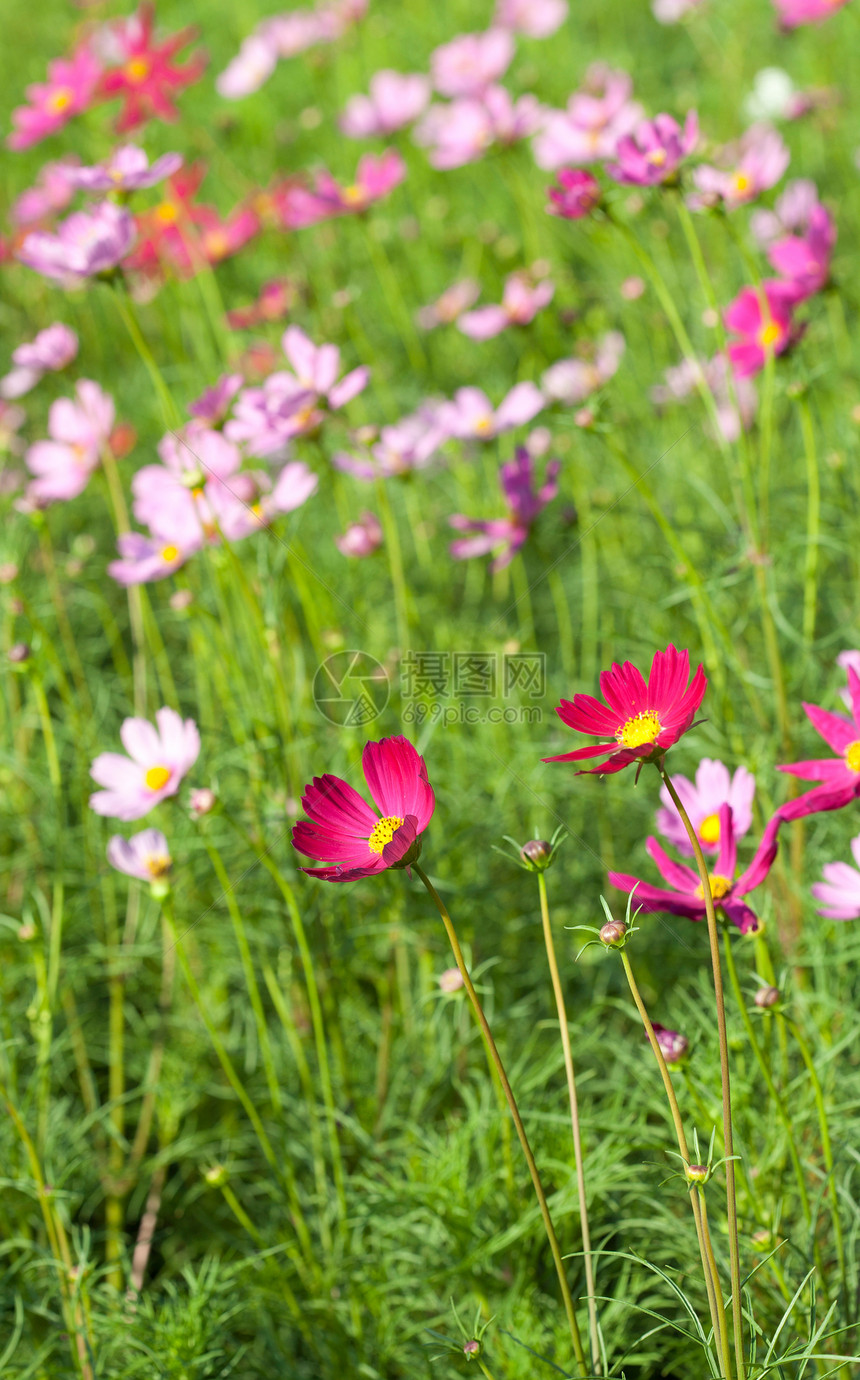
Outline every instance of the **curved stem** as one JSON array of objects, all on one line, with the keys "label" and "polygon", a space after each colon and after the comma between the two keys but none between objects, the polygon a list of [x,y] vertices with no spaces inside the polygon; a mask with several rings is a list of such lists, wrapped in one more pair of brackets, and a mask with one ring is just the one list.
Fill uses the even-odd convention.
[{"label": "curved stem", "polygon": [[590,1235],[576,1085],[569,1030],[563,991],[556,956],[549,913],[545,875],[539,871],[537,877],[539,890],[544,939],[557,1010],[569,1097],[582,1238],[593,1370],[600,1374],[601,1363],[597,1317],[594,1274]]},{"label": "curved stem", "polygon": [[589,1371],[560,1249],[541,1180],[512,1089],[481,1004],[470,977],[453,923],[445,906],[427,875],[416,862],[413,867],[436,905],[446,930],[455,959],[477,1019],[499,1076],[529,1170],[558,1277],[574,1350],[581,1374],[588,1377]]},{"label": "curved stem", "polygon": [[746,1380],[743,1338],[743,1317],[740,1270],[737,1210],[728,1044],[723,985],[720,959],[718,930],[708,870],[697,834],[670,778],[662,765],[658,765],[658,770],[685,828],[693,850],[701,882],[706,912],[716,1006],[721,1072],[723,1136],[726,1160],[725,1165],[734,1342],[738,1380]]}]

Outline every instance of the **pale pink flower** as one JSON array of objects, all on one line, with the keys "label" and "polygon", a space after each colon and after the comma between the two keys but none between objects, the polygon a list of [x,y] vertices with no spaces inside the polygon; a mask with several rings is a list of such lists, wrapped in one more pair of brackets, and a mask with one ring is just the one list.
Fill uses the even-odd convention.
[{"label": "pale pink flower", "polygon": [[133,836],[128,840],[119,835],[111,837],[107,846],[107,859],[115,869],[137,879],[150,882],[162,882],[173,866],[166,837],[158,829],[148,828]]},{"label": "pale pink flower", "polygon": [[668,26],[680,22],[686,14],[697,8],[702,4],[704,0],[652,0],[652,12],[657,21]]},{"label": "pale pink flower", "polygon": [[437,417],[439,427],[450,438],[490,440],[507,431],[530,422],[544,408],[544,397],[534,383],[523,382],[514,386],[496,410],[483,390],[471,386],[458,389],[453,400],[439,405]]},{"label": "pale pink flower", "polygon": [[812,895],[824,904],[819,907],[819,913],[826,918],[842,921],[860,918],[860,834],[849,843],[857,868],[840,861],[823,865],[824,880],[811,886]]},{"label": "pale pink flower", "polygon": [[287,59],[306,51],[311,47],[327,40],[327,33],[325,25],[321,20],[319,12],[299,9],[274,16],[262,22],[257,31],[258,35],[272,46],[278,58]]},{"label": "pale pink flower", "polygon": [[17,433],[26,420],[26,414],[23,408],[16,404],[0,399],[0,455],[7,453],[19,454],[23,447]]},{"label": "pale pink flower", "polygon": [[79,167],[70,169],[68,176],[71,185],[89,192],[129,192],[150,188],[176,173],[183,163],[183,156],[177,152],[164,154],[151,165],[144,150],[132,144],[119,147],[105,162],[89,167]]},{"label": "pale pink flower", "polygon": [[519,32],[531,38],[545,38],[554,34],[567,18],[569,6],[566,0],[498,0],[493,22],[494,27]]},{"label": "pale pink flower", "polygon": [[718,354],[708,361],[686,360],[665,370],[665,383],[652,387],[651,398],[659,406],[685,399],[705,385],[713,395],[718,428],[723,438],[731,443],[737,440],[743,430],[749,430],[755,417],[757,404],[756,388],[749,378],[741,377],[730,378],[730,371],[725,356]]},{"label": "pale pink flower", "polygon": [[514,101],[505,87],[495,85],[474,96],[457,99],[446,105],[434,105],[413,132],[415,143],[430,147],[429,160],[433,166],[442,170],[449,170],[477,160],[494,144],[510,145],[533,134],[539,126],[542,115],[540,103],[533,95],[525,95]]},{"label": "pale pink flower", "polygon": [[291,461],[284,466],[273,486],[269,474],[259,471],[244,471],[228,480],[211,480],[206,486],[206,495],[214,515],[218,531],[229,541],[241,540],[269,525],[278,515],[292,511],[302,505],[318,488],[318,478],[303,462]]},{"label": "pale pink flower", "polygon": [[27,498],[38,506],[75,497],[83,491],[93,470],[98,465],[102,449],[108,442],[115,418],[114,402],[94,381],[83,379],[76,384],[76,399],[58,399],[51,405],[48,422],[49,440],[38,442],[28,448],[25,458],[26,467],[37,477],[28,485]]},{"label": "pale pink flower", "polygon": [[846,4],[848,0],[773,0],[781,25],[789,29],[808,24],[817,24],[823,22]]},{"label": "pale pink flower", "polygon": [[82,279],[115,269],[131,250],[136,237],[135,219],[126,208],[107,201],[82,212],[75,212],[59,225],[56,234],[33,232],[27,235],[18,254],[20,260],[43,276],[61,281]]},{"label": "pale pink flower", "polygon": [[530,274],[523,272],[508,275],[504,287],[502,304],[495,306],[488,306],[465,313],[457,322],[458,330],[473,339],[484,340],[496,336],[512,325],[525,325],[530,323],[538,313],[548,305],[554,294],[554,284],[548,280],[534,284]]},{"label": "pale pink flower", "polygon": [[15,151],[27,148],[63,127],[71,118],[87,108],[93,99],[101,73],[100,64],[88,48],[82,45],[69,59],[58,59],[49,63],[47,82],[30,85],[26,91],[30,105],[13,110],[12,119],[15,130],[7,139],[7,146]]},{"label": "pale pink flower", "polygon": [[431,71],[435,88],[444,96],[455,98],[477,95],[502,76],[509,66],[514,54],[514,41],[508,30],[497,28],[485,32],[461,35],[436,49],[431,55]]},{"label": "pale pink flower", "polygon": [[214,386],[206,391],[197,399],[187,406],[189,413],[194,417],[213,426],[222,421],[228,412],[233,398],[242,386],[243,379],[241,374],[226,374],[221,376]]},{"label": "pale pink flower", "polygon": [[[211,496],[213,486],[228,481],[252,501],[257,489],[246,476],[239,476],[242,458],[239,448],[222,433],[194,421],[177,434],[169,433],[162,438],[157,449],[163,465],[148,465],[141,468],[132,478],[133,510],[136,520],[149,528],[160,548],[152,553],[157,556],[164,548],[182,553],[194,552],[208,538],[216,536]],[[169,554],[162,562],[170,566],[175,558],[180,565],[184,562]],[[140,546],[140,560],[146,555]]]},{"label": "pale pink flower", "polygon": [[648,186],[661,184],[674,177],[680,165],[695,149],[699,135],[697,112],[691,110],[687,115],[683,128],[668,114],[660,114],[652,121],[640,121],[632,135],[625,135],[618,142],[615,156],[617,161],[606,165],[606,172],[615,180],[624,185]]},{"label": "pale pink flower", "polygon": [[630,301],[638,300],[644,293],[646,289],[646,283],[640,276],[632,276],[623,280],[619,289],[622,296],[625,300]]},{"label": "pale pink flower", "polygon": [[340,366],[340,349],[331,343],[317,347],[299,327],[294,325],[287,328],[282,338],[281,345],[301,387],[314,394],[319,401],[332,409],[338,409],[362,392],[367,385],[370,375],[369,367],[360,366],[351,371],[338,381]]},{"label": "pale pink flower", "polygon": [[190,793],[190,812],[193,819],[197,819],[211,812],[217,803],[217,798],[212,788],[205,787],[201,788],[193,788]]},{"label": "pale pink flower", "polygon": [[67,207],[74,195],[74,188],[69,177],[79,162],[74,154],[65,159],[45,164],[37,175],[36,184],[19,195],[11,207],[11,218],[18,226],[27,226],[52,218]]},{"label": "pale pink flower", "polygon": [[348,527],[344,534],[336,536],[334,540],[342,555],[352,558],[364,558],[370,555],[381,546],[383,538],[382,528],[376,516],[368,511],[363,511],[358,521]]},{"label": "pale pink flower", "polygon": [[429,78],[419,74],[404,74],[388,69],[382,69],[371,76],[368,96],[356,95],[350,99],[339,121],[341,131],[348,137],[357,139],[389,135],[415,120],[422,114],[430,99],[431,85]]},{"label": "pale pink flower", "polygon": [[178,570],[202,544],[202,537],[194,537],[182,547],[161,538],[148,536],[138,533],[125,533],[117,537],[117,547],[121,559],[108,564],[107,573],[121,585],[127,586],[153,582],[164,578]]},{"label": "pale pink flower", "polygon": [[554,459],[547,464],[545,483],[537,489],[534,460],[527,448],[521,446],[516,449],[515,459],[501,466],[499,476],[508,511],[504,518],[493,520],[475,520],[456,513],[448,521],[458,531],[474,534],[451,542],[450,553],[454,559],[466,559],[495,552],[490,569],[495,572],[509,565],[524,544],[538,515],[557,494],[560,462]]},{"label": "pale pink flower", "polygon": [[579,166],[614,157],[620,138],[631,133],[643,117],[642,107],[630,99],[632,92],[632,80],[626,72],[610,68],[605,63],[594,63],[587,69],[582,88],[571,96],[564,111],[550,110],[544,112],[542,128],[533,143],[535,162],[543,169],[554,170],[565,165]]},{"label": "pale pink flower", "polygon": [[626,347],[623,335],[616,331],[609,331],[588,350],[590,357],[565,359],[556,362],[543,374],[542,387],[547,399],[572,407],[584,401],[613,377],[619,366]]},{"label": "pale pink flower", "polygon": [[382,429],[377,443],[362,456],[341,452],[336,452],[331,461],[336,468],[366,481],[406,474],[414,470],[424,468],[431,460],[447,435],[438,422],[438,407],[429,403],[416,413]]},{"label": "pale pink flower", "polygon": [[177,792],[183,778],[197,759],[200,751],[199,733],[193,719],[183,720],[172,708],[164,707],[156,712],[156,727],[144,719],[130,718],[125,720],[120,731],[120,738],[128,756],[110,752],[99,754],[91,765],[91,776],[104,789],[90,796],[89,806],[98,814],[128,821],[143,817],[161,801]]},{"label": "pale pink flower", "polygon": [[13,351],[12,360],[16,368],[0,380],[0,398],[13,399],[22,396],[33,388],[45,372],[62,370],[76,357],[78,350],[78,337],[72,329],[62,323],[56,323],[38,334],[32,342],[19,346]]},{"label": "pale pink flower", "polygon": [[315,392],[305,387],[286,369],[270,374],[261,387],[242,389],[235,403],[232,417],[225,425],[224,434],[232,441],[244,444],[250,456],[261,457],[277,454],[296,436],[315,429],[323,420]]},{"label": "pale pink flower", "polygon": [[263,86],[275,70],[280,55],[272,31],[273,20],[270,25],[252,33],[243,41],[237,54],[217,77],[215,83],[218,94],[228,100],[237,100],[254,93]]},{"label": "pale pink flower", "polygon": [[444,970],[438,979],[438,984],[441,992],[446,995],[452,995],[461,989],[464,985],[464,979],[459,969],[455,967]]},{"label": "pale pink flower", "polygon": [[693,170],[693,180],[699,192],[688,199],[693,208],[721,203],[730,209],[756,199],[762,191],[771,187],[781,179],[789,164],[790,154],[780,135],[770,125],[758,124],[747,130],[738,143],[726,146],[720,153],[717,160],[720,166],[702,165]]},{"label": "pale pink flower", "polygon": [[[732,826],[735,839],[741,839],[749,830],[752,823],[752,805],[755,793],[755,777],[744,767],[739,767],[732,775],[722,762],[705,758],[699,763],[694,783],[681,775],[673,774],[673,782],[704,851],[717,852],[722,841],[720,835],[720,813],[723,805],[728,804],[732,810]],[[693,851],[684,826],[667,789],[663,785],[660,792],[662,807],[657,812],[656,822],[658,831],[681,852],[691,856]]]},{"label": "pale pink flower", "polygon": [[773,210],[758,209],[750,216],[750,228],[759,245],[766,246],[781,236],[799,232],[804,234],[809,227],[812,212],[819,203],[816,184],[808,179],[796,179],[787,183],[785,189],[776,202]]},{"label": "pale pink flower", "polygon": [[480,294],[480,286],[477,280],[469,278],[455,282],[433,303],[421,308],[416,315],[417,322],[422,329],[431,330],[443,324],[451,324],[465,311],[474,304]]},{"label": "pale pink flower", "polygon": [[282,225],[288,229],[299,229],[343,214],[362,214],[373,204],[389,194],[406,177],[406,164],[396,149],[389,148],[380,155],[366,154],[359,160],[354,183],[344,187],[325,169],[316,174],[313,189],[294,183],[287,183],[273,194],[273,202]]}]

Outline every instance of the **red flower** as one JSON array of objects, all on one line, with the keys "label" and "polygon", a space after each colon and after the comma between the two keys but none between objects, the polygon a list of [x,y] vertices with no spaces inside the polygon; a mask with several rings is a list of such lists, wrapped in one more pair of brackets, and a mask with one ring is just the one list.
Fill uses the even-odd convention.
[{"label": "red flower", "polygon": [[805,703],[803,707],[813,726],[836,754],[835,758],[808,760],[782,766],[778,769],[803,779],[822,782],[818,786],[781,807],[779,814],[783,820],[797,819],[810,814],[842,808],[860,795],[860,679],[852,667],[848,667],[848,678],[852,715],[851,719]]},{"label": "red flower", "polygon": [[196,31],[188,27],[159,44],[153,43],[154,8],[152,4],[143,4],[136,15],[115,27],[114,34],[122,54],[121,65],[102,76],[99,90],[103,97],[121,96],[125,103],[117,124],[117,131],[123,133],[142,125],[153,117],[172,122],[178,114],[172,99],[173,94],[201,78],[208,59],[202,52],[198,53],[184,66],[175,66],[170,59],[194,38]]},{"label": "red flower", "polygon": [[362,761],[363,772],[372,797],[382,815],[381,819],[348,783],[329,774],[313,780],[301,801],[312,822],[301,821],[293,827],[292,841],[295,848],[308,857],[333,864],[322,868],[302,868],[310,875],[336,882],[350,882],[393,867],[403,868],[416,859],[420,851],[419,835],[426,829],[435,808],[435,795],[428,781],[425,762],[410,742],[400,735],[365,745]]},{"label": "red flower", "polygon": [[655,652],[647,686],[639,671],[629,661],[601,673],[600,684],[606,705],[589,695],[577,694],[572,701],[562,701],[556,711],[564,723],[580,732],[614,739],[613,743],[582,748],[544,761],[573,761],[602,755],[607,760],[588,770],[603,774],[616,772],[634,762],[657,761],[690,727],[706,690],[707,682],[702,666],[698,667],[688,689],[689,654],[670,645],[665,652]]}]

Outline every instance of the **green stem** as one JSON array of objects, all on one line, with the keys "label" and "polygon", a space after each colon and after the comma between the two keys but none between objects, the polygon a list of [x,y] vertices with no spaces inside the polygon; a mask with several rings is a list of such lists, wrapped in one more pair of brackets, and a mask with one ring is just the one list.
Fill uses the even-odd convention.
[{"label": "green stem", "polygon": [[118,280],[111,282],[113,300],[135,347],[146,369],[161,406],[165,426],[169,429],[179,426],[182,419],[161,372],[141,332],[124,283]]},{"label": "green stem", "polygon": [[601,1366],[593,1261],[588,1216],[584,1167],[574,1066],[572,1056],[569,1028],[562,984],[558,967],[549,913],[545,874],[537,872],[544,939],[557,1010],[568,1090],[575,1164],[586,1283],[593,1370],[599,1374]]},{"label": "green stem", "polygon": [[777,1016],[780,1022],[788,1026],[794,1036],[810,1078],[818,1116],[822,1147],[827,1173],[833,1225],[834,1238],[844,1297],[849,1298],[843,1235],[839,1206],[838,1191],[834,1176],[834,1162],[826,1107],[822,1087],[811,1051],[803,1034],[797,1025],[778,1011]]},{"label": "green stem", "polygon": [[805,452],[807,476],[807,531],[804,579],[803,632],[804,640],[811,642],[815,634],[818,566],[819,562],[820,486],[819,466],[814,431],[808,399],[804,396],[800,401],[800,416]]},{"label": "green stem", "polygon": [[444,924],[454,956],[480,1027],[492,1056],[512,1116],[531,1177],[558,1278],[568,1322],[574,1351],[582,1377],[588,1376],[589,1370],[578,1325],[562,1256],[539,1173],[509,1080],[478,996],[470,977],[453,923],[445,906],[427,875],[416,862],[413,867],[435,904]]},{"label": "green stem", "polygon": [[693,850],[701,882],[706,912],[717,1018],[721,1076],[723,1137],[725,1152],[726,1187],[734,1341],[738,1380],[746,1380],[739,1245],[728,1042],[717,923],[708,870],[697,834],[664,766],[659,765],[658,770],[683,823]]}]

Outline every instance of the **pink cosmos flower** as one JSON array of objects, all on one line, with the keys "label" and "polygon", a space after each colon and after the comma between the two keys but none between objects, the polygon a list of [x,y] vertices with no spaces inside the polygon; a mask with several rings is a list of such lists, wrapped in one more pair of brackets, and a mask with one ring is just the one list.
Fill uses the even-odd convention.
[{"label": "pink cosmos flower", "polygon": [[487,395],[480,389],[469,387],[459,389],[452,401],[440,404],[437,414],[438,425],[445,435],[452,438],[490,440],[507,431],[530,422],[544,407],[544,397],[533,383],[523,382],[514,386],[495,411]]},{"label": "pink cosmos flower", "polygon": [[762,293],[751,287],[745,287],[724,312],[724,321],[727,329],[739,338],[728,345],[728,355],[734,373],[740,378],[745,378],[762,371],[769,356],[777,356],[785,351],[793,341],[792,316],[793,297],[790,288],[776,280],[766,280],[762,285]]},{"label": "pink cosmos flower", "polygon": [[291,182],[277,190],[273,196],[274,207],[282,225],[288,229],[299,229],[339,215],[364,213],[373,203],[381,199],[402,182],[406,175],[406,164],[396,149],[388,149],[378,157],[372,154],[363,155],[358,164],[354,183],[345,187],[338,183],[326,169],[317,173],[313,189]]},{"label": "pink cosmos flower", "polygon": [[60,129],[74,116],[86,109],[93,100],[101,71],[100,64],[87,46],[80,46],[69,60],[59,59],[49,63],[47,82],[31,85],[26,92],[30,104],[12,111],[12,119],[15,130],[7,139],[7,146],[14,150],[26,149]]},{"label": "pink cosmos flower", "polygon": [[[209,498],[213,486],[226,481],[243,499],[253,503],[257,491],[251,479],[238,473],[242,462],[241,452],[228,438],[198,422],[192,422],[178,434],[168,433],[157,446],[162,465],[144,465],[132,478],[133,510],[136,520],[147,527],[161,547],[175,548],[179,554],[163,558],[166,564],[183,563],[186,553],[196,550],[206,538],[215,539],[215,518]],[[140,544],[132,559],[143,560],[146,554]]]},{"label": "pink cosmos flower", "polygon": [[296,436],[315,429],[323,421],[323,414],[318,407],[315,391],[305,387],[288,371],[282,370],[271,374],[259,388],[243,388],[234,405],[233,416],[225,425],[224,433],[232,441],[245,445],[248,454],[255,457],[263,457],[279,453]]},{"label": "pink cosmos flower", "polygon": [[848,0],[773,0],[780,23],[785,28],[790,29],[804,25],[823,22],[844,5]]},{"label": "pink cosmos flower", "polygon": [[514,40],[506,29],[495,28],[482,33],[464,34],[437,48],[431,55],[431,72],[435,88],[442,95],[452,98],[478,95],[505,73],[514,55]]},{"label": "pink cosmos flower", "polygon": [[307,788],[301,802],[311,822],[299,821],[292,830],[292,846],[307,857],[332,864],[318,869],[302,868],[309,875],[335,882],[350,882],[393,867],[405,868],[420,855],[420,837],[430,822],[436,804],[423,759],[405,737],[395,736],[365,746],[361,763],[365,779],[381,818],[346,781],[327,774],[315,779]]},{"label": "pink cosmos flower", "polygon": [[633,135],[625,135],[617,142],[616,162],[607,164],[606,171],[615,180],[624,185],[652,186],[663,183],[674,177],[680,164],[694,151],[699,137],[698,119],[695,111],[689,111],[683,128],[668,114],[659,114],[654,121],[642,121],[637,125]]},{"label": "pink cosmos flower", "polygon": [[652,0],[652,12],[657,21],[666,25],[674,24],[680,22],[686,14],[697,8],[702,4],[704,0]]},{"label": "pink cosmos flower", "polygon": [[275,278],[263,284],[257,300],[248,306],[228,311],[226,315],[227,320],[232,329],[247,329],[283,318],[295,304],[298,294],[295,284],[286,278]]},{"label": "pink cosmos flower", "polygon": [[811,211],[807,230],[803,236],[788,236],[773,243],[768,250],[768,257],[772,265],[788,283],[795,303],[804,300],[826,287],[830,274],[830,262],[837,234],[834,222],[825,206],[818,204]]},{"label": "pink cosmos flower", "polygon": [[[665,370],[665,383],[656,385],[651,390],[651,399],[659,406],[682,400],[699,391],[704,382],[714,399],[718,430],[724,439],[733,443],[741,435],[741,429],[748,430],[756,416],[757,396],[755,386],[749,378],[737,376],[733,378],[725,356],[718,354],[708,361],[686,360]],[[710,432],[711,426],[709,419],[705,426]]]},{"label": "pink cosmos flower", "polygon": [[847,669],[849,690],[851,698],[850,719],[804,702],[803,707],[812,725],[836,755],[832,758],[804,761],[777,767],[782,771],[805,780],[817,781],[822,783],[780,807],[779,814],[784,820],[792,820],[812,814],[841,808],[860,796],[860,676],[850,664]]},{"label": "pink cosmos flower", "polygon": [[[716,851],[720,844],[720,810],[726,803],[732,807],[732,822],[735,838],[740,840],[749,830],[752,823],[752,804],[755,792],[755,778],[745,767],[739,767],[732,776],[723,762],[705,758],[699,763],[694,784],[682,775],[673,775],[673,783],[694,828],[704,851]],[[664,838],[681,852],[691,856],[693,852],[684,826],[666,787],[661,786],[660,796],[663,806],[657,813],[657,828]]]},{"label": "pink cosmos flower", "polygon": [[376,516],[368,511],[363,511],[358,521],[348,527],[344,534],[335,537],[335,543],[343,555],[352,558],[364,558],[370,555],[381,546],[383,538],[382,528]]},{"label": "pink cosmos flower", "polygon": [[824,903],[819,909],[819,914],[827,918],[842,921],[860,918],[860,863],[860,835],[851,840],[850,846],[857,868],[840,861],[823,865],[824,882],[813,884],[811,890],[814,897]]},{"label": "pink cosmos flower", "polygon": [[671,643],[666,650],[655,652],[647,685],[639,671],[629,661],[601,673],[600,684],[606,705],[587,694],[577,694],[572,701],[563,700],[556,711],[564,723],[582,733],[611,738],[613,743],[590,746],[543,760],[548,761],[576,761],[603,756],[606,760],[588,770],[599,774],[616,773],[634,762],[661,761],[665,753],[691,726],[705,693],[707,680],[700,664],[689,686],[689,652],[679,652]]},{"label": "pink cosmos flower", "polygon": [[162,579],[178,570],[202,544],[202,538],[194,537],[181,548],[173,542],[165,542],[163,538],[149,537],[139,533],[126,533],[118,536],[117,543],[120,559],[108,564],[107,573],[120,585],[127,586],[149,583]]},{"label": "pink cosmos flower", "polygon": [[489,568],[494,572],[508,566],[527,540],[531,527],[541,511],[557,495],[560,461],[549,461],[546,470],[546,482],[537,490],[535,486],[535,467],[533,457],[525,447],[517,447],[515,459],[501,466],[499,478],[508,509],[506,518],[490,521],[474,520],[458,514],[449,519],[450,525],[458,531],[477,534],[451,543],[450,554],[455,559],[466,559],[496,551]]},{"label": "pink cosmos flower", "polygon": [[74,213],[61,222],[56,235],[37,231],[27,235],[18,254],[21,261],[45,277],[60,281],[82,279],[109,271],[119,265],[132,248],[136,235],[134,216],[125,208],[106,201],[82,212]]},{"label": "pink cosmos flower", "polygon": [[765,247],[785,234],[805,233],[808,228],[813,210],[819,203],[816,184],[808,179],[794,179],[786,184],[785,190],[777,200],[773,210],[760,208],[753,212],[750,218],[750,229],[761,246]]},{"label": "pink cosmos flower", "polygon": [[[714,872],[709,874],[710,889],[715,909],[746,935],[759,929],[758,918],[743,898],[762,883],[772,867],[778,848],[779,815],[774,816],[768,824],[756,854],[747,869],[736,880],[737,838],[733,827],[731,806],[725,803],[720,810],[719,826],[721,841]],[[672,890],[657,888],[628,874],[609,872],[610,884],[628,894],[633,894],[634,905],[647,914],[664,913],[679,915],[694,921],[706,921],[706,910],[702,886],[697,872],[671,859],[652,836],[648,838],[646,848]]]},{"label": "pink cosmos flower", "polygon": [[443,324],[451,324],[465,311],[474,304],[480,294],[480,286],[477,280],[469,278],[455,282],[433,303],[419,309],[416,318],[418,325],[425,330],[431,330]]},{"label": "pink cosmos flower", "polygon": [[726,167],[701,165],[694,170],[692,178],[699,193],[688,200],[695,209],[720,202],[730,209],[754,200],[765,190],[775,185],[784,175],[790,160],[790,154],[780,135],[770,126],[762,123],[750,127],[737,144],[730,145],[721,151],[718,161]]},{"label": "pink cosmos flower", "polygon": [[26,414],[23,408],[16,404],[0,400],[0,455],[5,453],[18,454],[22,450],[22,445],[17,433],[26,420]]},{"label": "pink cosmos flower", "polygon": [[600,200],[601,194],[600,184],[592,174],[578,169],[562,168],[557,175],[559,186],[547,188],[551,204],[546,208],[549,213],[569,219],[579,219],[588,216]]},{"label": "pink cosmos flower", "polygon": [[110,752],[99,754],[91,765],[91,776],[104,789],[91,795],[89,805],[96,813],[127,821],[141,818],[165,798],[175,795],[183,778],[197,759],[200,751],[199,733],[193,719],[183,720],[172,708],[164,707],[156,712],[156,727],[144,719],[131,718],[125,719],[119,735],[128,756]]},{"label": "pink cosmos flower", "polygon": [[357,95],[350,99],[339,121],[340,129],[347,137],[358,139],[377,136],[386,137],[418,118],[429,102],[431,91],[430,79],[420,74],[404,74],[388,69],[381,69],[370,78],[369,96]]},{"label": "pink cosmos flower", "polygon": [[504,87],[493,85],[476,96],[457,99],[446,105],[434,105],[416,129],[414,136],[416,143],[430,147],[429,161],[435,167],[445,171],[479,160],[494,144],[510,145],[533,134],[540,124],[541,106],[533,95],[525,95],[514,101]]},{"label": "pink cosmos flower", "polygon": [[554,284],[547,279],[535,284],[528,273],[520,271],[509,275],[504,284],[502,305],[480,308],[463,314],[457,323],[458,329],[464,334],[475,340],[489,339],[501,333],[510,326],[528,324],[549,304],[554,294]]},{"label": "pink cosmos flower", "polygon": [[25,459],[28,470],[37,477],[28,485],[27,498],[39,508],[51,502],[69,500],[81,493],[99,462],[102,449],[108,443],[115,417],[114,401],[94,381],[83,379],[76,384],[76,399],[58,399],[51,405],[48,422],[49,440],[38,442],[28,448]]},{"label": "pink cosmos flower", "polygon": [[652,1022],[652,1027],[665,1061],[669,1065],[679,1062],[685,1057],[689,1049],[689,1041],[683,1034],[671,1030],[656,1022]]},{"label": "pink cosmos flower", "polygon": [[215,80],[217,93],[228,100],[237,100],[254,93],[262,87],[275,70],[280,54],[269,28],[261,26],[260,30],[254,32],[243,41],[237,54]]},{"label": "pink cosmos flower", "polygon": [[452,995],[464,987],[464,979],[458,968],[455,967],[444,970],[440,975],[437,981],[441,992],[446,995]]},{"label": "pink cosmos flower", "polygon": [[241,374],[225,374],[220,377],[216,384],[188,406],[189,413],[194,417],[215,427],[226,416],[233,398],[242,386],[243,379]]},{"label": "pink cosmos flower", "polygon": [[114,868],[132,877],[149,882],[160,882],[166,877],[172,866],[168,843],[163,833],[153,828],[147,828],[128,840],[118,835],[112,837],[107,844],[107,859]]},{"label": "pink cosmos flower", "polygon": [[582,89],[574,93],[564,111],[550,110],[544,112],[543,125],[533,144],[535,162],[543,169],[554,170],[565,165],[582,165],[614,157],[621,138],[632,133],[643,116],[642,106],[631,100],[632,80],[626,72],[610,68],[605,63],[594,63],[587,69]]},{"label": "pink cosmos flower", "polygon": [[555,33],[568,16],[568,0],[498,0],[493,23],[494,27],[522,33],[530,38],[545,38]]},{"label": "pink cosmos flower", "polygon": [[108,99],[120,95],[124,103],[117,125],[118,132],[124,133],[156,118],[169,122],[179,118],[173,95],[201,79],[207,63],[205,53],[197,52],[185,66],[177,66],[173,60],[177,52],[194,39],[194,28],[186,28],[160,43],[154,42],[155,4],[143,3],[135,15],[111,26],[113,42],[120,65],[102,75],[98,94]]},{"label": "pink cosmos flower", "polygon": [[612,378],[617,371],[626,347],[623,335],[615,330],[607,333],[589,348],[590,358],[574,358],[557,361],[543,374],[542,387],[548,400],[571,406],[580,404]]},{"label": "pink cosmos flower", "polygon": [[33,388],[45,372],[62,370],[76,357],[78,350],[78,337],[74,331],[62,323],[56,323],[38,334],[32,342],[19,346],[13,351],[12,360],[16,368],[0,380],[0,398],[13,399],[22,396]]},{"label": "pink cosmos flower", "polygon": [[425,467],[433,457],[441,444],[447,439],[447,434],[438,422],[438,407],[429,403],[414,414],[381,429],[378,442],[362,456],[341,452],[336,452],[331,461],[336,468],[366,481],[406,474]]},{"label": "pink cosmos flower", "polygon": [[74,195],[74,188],[70,180],[70,175],[77,165],[77,156],[71,155],[66,159],[45,164],[38,173],[35,185],[21,193],[12,205],[11,218],[17,226],[28,226],[52,218],[67,207]]},{"label": "pink cosmos flower", "polygon": [[295,374],[297,382],[331,409],[338,409],[362,392],[367,385],[371,371],[365,366],[359,366],[337,381],[340,365],[340,349],[331,343],[317,347],[299,327],[294,325],[287,328],[281,340],[282,348]]},{"label": "pink cosmos flower", "polygon": [[[845,650],[836,657],[836,664],[847,672],[852,667],[856,674],[860,677],[860,650]],[[847,687],[839,692],[843,703],[850,711],[852,704],[851,690]]]},{"label": "pink cosmos flower", "polygon": [[89,167],[78,167],[70,169],[68,179],[71,185],[89,192],[129,192],[149,188],[176,173],[183,163],[183,157],[179,152],[167,153],[151,164],[144,150],[131,144],[120,147],[105,162]]}]

